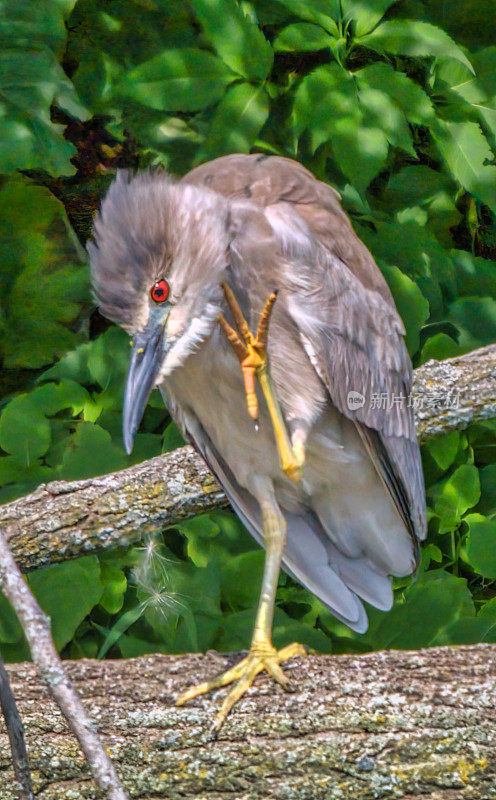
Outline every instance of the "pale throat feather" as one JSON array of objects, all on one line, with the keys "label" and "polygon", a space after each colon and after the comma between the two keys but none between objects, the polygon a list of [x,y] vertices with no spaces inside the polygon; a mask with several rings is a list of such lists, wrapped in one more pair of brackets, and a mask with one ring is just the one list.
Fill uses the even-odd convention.
[{"label": "pale throat feather", "polygon": [[180,319],[170,319],[167,329],[169,343],[172,342],[156,380],[157,386],[177,368],[181,366],[189,355],[197,351],[213,331],[218,316],[220,312],[220,306],[211,302],[206,305],[202,311],[202,316],[193,317],[182,334]]}]

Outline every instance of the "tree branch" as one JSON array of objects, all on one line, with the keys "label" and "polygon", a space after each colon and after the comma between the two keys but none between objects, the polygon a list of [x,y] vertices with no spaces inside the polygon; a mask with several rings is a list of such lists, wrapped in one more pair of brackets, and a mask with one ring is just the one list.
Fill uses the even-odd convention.
[{"label": "tree branch", "polygon": [[0,589],[10,602],[18,617],[29,645],[33,661],[49,691],[79,742],[98,786],[110,800],[128,800],[128,796],[122,787],[112,764],[95,731],[93,722],[88,715],[64,669],[51,637],[50,621],[38,605],[11,554],[5,538],[0,531]]},{"label": "tree branch", "polygon": [[[437,648],[417,652],[393,651],[355,656],[314,656],[292,659],[285,668],[297,691],[288,695],[262,675],[228,718],[216,741],[210,741],[208,731],[225,689],[177,709],[173,700],[185,685],[213,675],[239,660],[239,655],[154,656],[122,661],[91,661],[65,662],[69,673],[116,763],[123,781],[134,798],[180,798],[184,800],[342,800],[348,798],[363,800],[389,797],[434,800],[489,800],[496,797],[496,730],[494,724],[494,700],[496,689],[496,646],[480,645],[471,647]],[[9,665],[13,687],[21,703],[35,787],[40,797],[79,800],[94,796],[89,772],[56,708],[36,680],[32,664]],[[7,738],[0,728],[0,798],[15,800]]]},{"label": "tree branch", "polygon": [[[0,507],[0,523],[17,562],[24,571],[96,551],[131,544],[182,520],[228,504],[225,496],[201,458],[189,446],[125,470],[97,478],[73,482],[55,482],[41,486],[32,494]],[[431,361],[416,371],[413,397],[420,440],[496,416],[496,344],[461,357],[441,362]]]},{"label": "tree branch", "polygon": [[471,352],[466,355],[442,361],[431,360],[414,372],[414,383],[413,396],[416,406],[416,423],[418,436],[421,442],[452,430],[465,428],[472,423],[496,417],[496,345],[491,345]]},{"label": "tree branch", "polygon": [[25,742],[23,726],[11,687],[8,674],[2,659],[0,657],[0,703],[9,739],[16,785],[17,787],[19,800],[34,800],[30,772],[29,762]]}]

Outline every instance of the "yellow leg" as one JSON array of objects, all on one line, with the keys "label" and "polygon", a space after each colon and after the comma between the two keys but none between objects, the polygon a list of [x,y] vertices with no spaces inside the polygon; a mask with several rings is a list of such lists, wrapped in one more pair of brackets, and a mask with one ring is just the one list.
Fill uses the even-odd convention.
[{"label": "yellow leg", "polygon": [[262,587],[250,652],[239,664],[213,679],[188,689],[177,699],[176,704],[181,705],[197,696],[237,681],[228,694],[215,718],[213,726],[214,733],[218,731],[232,708],[252,684],[255,678],[261,671],[266,670],[272,678],[286,689],[289,689],[289,682],[281,668],[281,663],[295,655],[305,655],[305,650],[301,644],[294,643],[276,651],[271,642],[271,634],[277,585],[281,559],[285,541],[285,521],[272,503],[263,503],[262,508],[263,527],[266,546],[266,557]]},{"label": "yellow leg", "polygon": [[305,454],[303,445],[297,448],[293,446],[289,437],[280,406],[274,391],[266,365],[257,372],[258,377],[270,415],[280,459],[282,471],[292,480],[297,481],[301,479],[301,472],[304,462]]},{"label": "yellow leg", "polygon": [[248,412],[255,422],[258,418],[258,403],[255,391],[255,375],[259,380],[271,419],[282,470],[290,479],[297,481],[301,479],[301,472],[305,458],[304,441],[300,440],[293,445],[288,434],[285,421],[269,375],[267,356],[267,345],[270,317],[277,296],[275,292],[269,296],[261,315],[256,337],[251,332],[234,295],[227,285],[222,284],[226,299],[242,339],[221,314],[218,321],[240,362],[244,378]]}]

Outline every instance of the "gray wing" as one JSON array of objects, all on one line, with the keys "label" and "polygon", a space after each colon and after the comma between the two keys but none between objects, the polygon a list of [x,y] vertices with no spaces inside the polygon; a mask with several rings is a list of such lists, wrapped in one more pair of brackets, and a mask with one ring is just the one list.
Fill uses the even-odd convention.
[{"label": "gray wing", "polygon": [[[287,301],[288,310],[297,325],[304,348],[336,407],[355,423],[366,448],[414,541],[424,538],[426,532],[424,483],[412,409],[408,404],[412,380],[411,363],[403,341],[404,329],[388,287],[370,253],[354,232],[336,191],[313,177],[304,167],[290,160],[276,157],[232,155],[221,158],[197,168],[182,179],[187,182],[204,185],[234,200],[248,202],[262,208],[273,229],[281,256],[291,263],[297,283],[292,300],[290,291]],[[363,404],[350,408],[349,392],[358,392],[363,398]]]},{"label": "gray wing", "polygon": [[[319,598],[338,619],[359,633],[365,632],[368,624],[365,610],[357,594],[377,607],[387,611],[392,605],[392,593],[389,581],[378,572],[370,560],[366,558],[348,560],[329,542],[325,532],[317,519],[310,515],[285,513],[287,528],[287,539],[282,562],[282,567]],[[201,455],[223,488],[232,507],[253,537],[264,547],[261,516],[259,505],[253,496],[239,484],[196,416],[177,407],[164,386],[161,390],[168,408],[181,428],[185,437]],[[366,571],[367,579],[364,585],[363,576]]]}]

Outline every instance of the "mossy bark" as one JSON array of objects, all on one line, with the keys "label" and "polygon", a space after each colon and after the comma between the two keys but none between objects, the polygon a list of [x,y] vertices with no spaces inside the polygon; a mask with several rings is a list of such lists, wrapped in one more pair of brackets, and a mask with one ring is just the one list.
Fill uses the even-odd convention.
[{"label": "mossy bark", "polygon": [[[56,482],[41,486],[32,494],[0,507],[0,524],[18,564],[24,571],[92,552],[130,544],[185,519],[227,504],[225,496],[201,458],[188,446],[126,470],[93,479],[71,482]],[[461,357],[441,362],[431,361],[416,371],[414,391],[417,424],[420,440],[496,416],[496,344]]]},{"label": "mossy bark", "polygon": [[[208,731],[224,690],[180,708],[174,706],[174,697],[187,684],[217,673],[240,656],[230,655],[153,656],[125,661],[66,661],[68,670],[131,798],[181,800],[366,800],[381,798],[448,800],[488,800],[496,797],[496,646],[481,645],[469,647],[437,648],[415,652],[394,651],[356,656],[312,656],[292,659],[286,667],[296,691],[287,694],[262,675],[230,715],[215,742]],[[9,665],[8,669],[25,725],[35,792],[38,800],[87,800],[101,797],[92,781],[81,751],[30,664]],[[0,800],[16,800],[7,736],[0,722]]]}]

